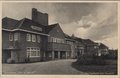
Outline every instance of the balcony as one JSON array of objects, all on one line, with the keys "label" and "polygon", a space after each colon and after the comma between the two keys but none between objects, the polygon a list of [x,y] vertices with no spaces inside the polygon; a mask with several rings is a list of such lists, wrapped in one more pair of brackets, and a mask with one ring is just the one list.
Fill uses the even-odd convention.
[{"label": "balcony", "polygon": [[50,51],[54,50],[55,51],[71,51],[71,46],[69,44],[61,43],[49,42],[48,45],[47,50]]}]

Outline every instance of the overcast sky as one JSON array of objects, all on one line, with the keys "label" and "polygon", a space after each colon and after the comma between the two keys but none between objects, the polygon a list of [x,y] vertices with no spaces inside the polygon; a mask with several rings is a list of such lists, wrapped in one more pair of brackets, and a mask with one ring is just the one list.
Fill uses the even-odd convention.
[{"label": "overcast sky", "polygon": [[113,49],[119,48],[117,47],[118,39],[118,35],[117,14],[117,4],[115,3],[4,3],[3,6],[2,16],[5,17],[5,16],[13,18],[18,20],[24,18],[24,17],[32,19],[31,18],[31,12],[32,8],[37,8],[39,12],[48,13],[49,15],[49,24],[59,23],[64,32],[70,35],[73,34],[78,37],[83,38],[91,39],[95,41],[104,43],[105,44],[111,48],[115,48]]}]

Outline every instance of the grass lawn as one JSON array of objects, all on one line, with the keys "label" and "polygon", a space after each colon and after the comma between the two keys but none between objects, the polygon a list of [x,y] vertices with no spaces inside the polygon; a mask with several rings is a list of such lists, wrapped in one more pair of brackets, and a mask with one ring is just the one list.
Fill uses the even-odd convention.
[{"label": "grass lawn", "polygon": [[80,71],[85,72],[91,75],[117,75],[117,64],[115,60],[108,60],[107,63],[110,63],[111,61],[111,64],[101,65],[78,65],[78,63],[74,62],[72,65],[73,67]]}]

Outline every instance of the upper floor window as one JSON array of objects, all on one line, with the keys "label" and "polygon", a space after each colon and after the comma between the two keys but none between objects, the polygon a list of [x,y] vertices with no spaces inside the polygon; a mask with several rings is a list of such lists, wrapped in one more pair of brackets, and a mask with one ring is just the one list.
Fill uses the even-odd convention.
[{"label": "upper floor window", "polygon": [[34,34],[32,34],[32,42],[36,42],[36,35]]},{"label": "upper floor window", "polygon": [[40,43],[41,39],[39,35],[37,35],[37,42]]},{"label": "upper floor window", "polygon": [[17,41],[18,40],[18,36],[19,34],[18,33],[14,33],[14,41]]},{"label": "upper floor window", "polygon": [[48,41],[49,42],[53,42],[60,43],[64,43],[64,39],[52,37],[50,37]]},{"label": "upper floor window", "polygon": [[26,36],[26,40],[29,41],[31,41],[31,34],[28,33]]},{"label": "upper floor window", "polygon": [[9,33],[9,41],[13,41],[13,33]]}]

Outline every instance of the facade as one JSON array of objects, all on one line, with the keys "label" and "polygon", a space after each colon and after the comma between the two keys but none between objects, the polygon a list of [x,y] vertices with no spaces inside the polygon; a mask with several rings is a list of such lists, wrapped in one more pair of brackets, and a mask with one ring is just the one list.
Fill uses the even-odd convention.
[{"label": "facade", "polygon": [[33,7],[32,12],[32,20],[27,18],[21,19],[22,20],[17,20],[6,17],[2,19],[2,54],[2,62],[8,62],[9,60],[13,60],[14,62],[18,62],[39,61],[55,59],[64,59],[68,58],[71,50],[69,44],[66,44],[65,40],[65,36],[62,30],[59,25],[59,24],[48,25],[48,14],[39,12],[35,9]]},{"label": "facade", "polygon": [[50,59],[64,59],[69,57],[70,50],[71,52],[70,45],[68,44],[66,44],[65,39],[65,35],[61,28],[60,27],[58,23],[56,24],[51,25],[46,28],[47,29],[46,32],[49,36],[48,38],[47,51],[46,53],[47,55],[48,60],[51,56],[52,58]]},{"label": "facade", "polygon": [[[36,10],[38,9],[33,8],[32,11],[32,19],[24,18],[20,20],[16,20],[11,18],[6,17],[2,19],[2,62],[4,63],[12,61],[17,62],[15,63],[22,62],[31,62],[49,60],[62,59],[75,58],[85,54],[95,54],[95,52],[106,53],[107,53],[108,46],[99,45],[89,39],[83,39],[65,34],[60,27],[60,26],[58,23],[50,25],[48,23],[48,14],[46,13],[42,13],[38,11]],[[99,47],[100,46],[102,47]]]},{"label": "facade", "polygon": [[109,48],[104,44],[103,43],[99,43],[99,48],[98,52],[99,50],[99,55],[108,55],[109,53]]},{"label": "facade", "polygon": [[[3,58],[3,62],[7,62],[8,59],[11,59],[15,61],[16,62],[23,62],[28,60],[33,61],[39,61],[43,59],[43,54],[45,53],[46,49],[45,49],[46,47],[48,34],[45,34],[45,27],[29,19],[25,18],[19,21],[15,24],[13,26],[15,25],[17,27],[12,27],[12,24],[10,29],[11,20],[14,20],[9,18],[7,18],[7,17],[3,19],[2,37],[3,42],[2,45],[3,51],[2,55],[3,54],[2,60]],[[10,20],[8,21],[5,20]],[[8,55],[10,56],[7,56]]]},{"label": "facade", "polygon": [[77,54],[76,47],[75,49],[76,45],[76,41],[74,40],[75,39],[70,36],[66,34],[65,35],[65,39],[66,43],[70,45],[70,47],[69,58],[76,58]]}]

